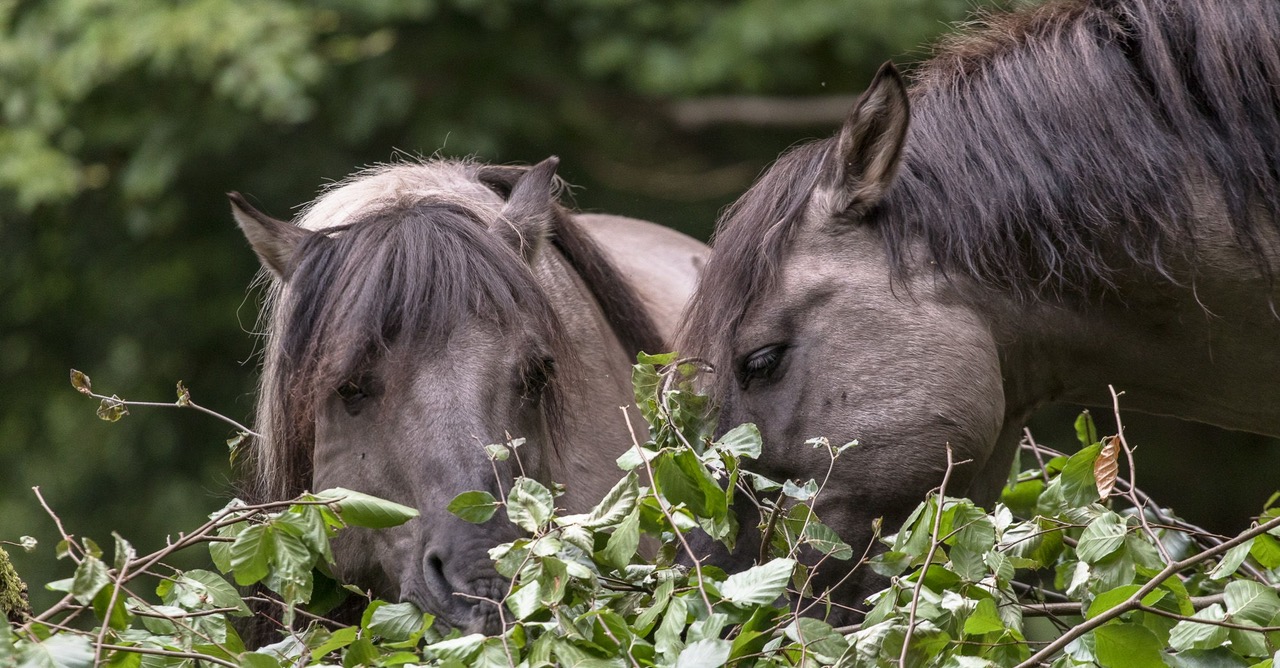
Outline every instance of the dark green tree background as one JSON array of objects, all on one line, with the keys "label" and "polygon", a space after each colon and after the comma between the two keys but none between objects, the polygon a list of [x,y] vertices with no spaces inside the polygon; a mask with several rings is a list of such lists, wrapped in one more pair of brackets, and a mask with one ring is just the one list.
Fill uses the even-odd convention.
[{"label": "dark green tree background", "polygon": [[[99,391],[135,399],[172,400],[174,381],[185,380],[197,401],[243,421],[250,420],[256,364],[257,293],[246,290],[258,265],[229,217],[224,192],[240,189],[280,218],[315,196],[319,187],[370,163],[417,155],[472,156],[491,162],[532,162],[557,153],[579,207],[649,218],[706,239],[719,209],[747,187],[754,175],[791,142],[832,132],[851,99],[885,58],[908,62],[928,54],[924,45],[970,8],[970,0],[762,0],[731,1],[630,0],[184,0],[0,0],[0,541],[30,534],[42,540],[33,556],[11,549],[18,567],[33,583],[46,581],[56,533],[29,488],[37,484],[72,532],[103,539],[116,528],[144,548],[193,523],[233,493],[223,425],[191,411],[138,410],[115,425],[97,420],[92,402],[67,384],[68,368],[85,370]],[[1266,456],[1261,438],[1241,458]],[[1054,425],[1069,439],[1069,420]]]}]

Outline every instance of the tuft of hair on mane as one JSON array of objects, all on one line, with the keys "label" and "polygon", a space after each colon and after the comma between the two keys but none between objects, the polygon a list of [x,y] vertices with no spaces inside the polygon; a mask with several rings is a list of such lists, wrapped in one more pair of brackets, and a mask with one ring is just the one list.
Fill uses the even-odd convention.
[{"label": "tuft of hair on mane", "polygon": [[[1273,0],[1055,0],[1015,13],[989,14],[939,44],[932,59],[913,72],[912,118],[901,168],[883,201],[864,220],[878,229],[897,281],[929,258],[946,278],[962,277],[1020,300],[1060,299],[1115,288],[1119,273],[1133,266],[1173,282],[1184,282],[1196,254],[1193,215],[1205,184],[1222,198],[1236,242],[1255,259],[1259,272],[1271,281],[1273,271],[1262,246],[1256,215],[1280,219],[1280,5]],[[830,146],[830,139],[801,146],[784,155],[721,219],[702,285],[687,311],[682,348],[727,363],[726,339],[753,299],[771,285]],[[929,257],[911,256],[910,249],[922,243]]]}]

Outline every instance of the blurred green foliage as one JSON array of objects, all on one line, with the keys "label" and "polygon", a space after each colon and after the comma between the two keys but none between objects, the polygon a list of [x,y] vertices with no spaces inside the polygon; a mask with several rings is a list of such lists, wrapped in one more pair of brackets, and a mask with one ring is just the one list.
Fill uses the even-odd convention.
[{"label": "blurred green foliage", "polygon": [[139,411],[112,425],[96,419],[94,403],[67,385],[68,368],[82,369],[95,379],[97,391],[137,400],[173,401],[174,381],[184,380],[198,402],[242,421],[251,419],[256,347],[257,292],[246,293],[258,264],[230,220],[224,192],[241,189],[279,217],[314,197],[319,187],[370,163],[408,155],[472,155],[489,162],[532,162],[557,153],[580,207],[649,218],[706,238],[719,209],[743,190],[758,171],[795,140],[829,133],[834,126],[765,128],[720,123],[691,129],[674,122],[669,105],[705,95],[817,96],[856,93],[885,58],[906,62],[926,54],[924,46],[973,5],[971,0],[325,0],[0,0],[0,541],[31,533],[42,540],[36,556],[9,549],[18,568],[32,582],[45,582],[56,533],[29,488],[36,484],[74,532],[104,541],[115,527],[149,550],[231,492],[224,425],[192,411]]}]

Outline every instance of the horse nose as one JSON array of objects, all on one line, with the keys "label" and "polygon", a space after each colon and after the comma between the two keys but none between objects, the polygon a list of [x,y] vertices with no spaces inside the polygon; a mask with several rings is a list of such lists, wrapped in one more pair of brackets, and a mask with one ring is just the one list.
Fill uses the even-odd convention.
[{"label": "horse nose", "polygon": [[[424,556],[423,573],[431,597],[435,599],[444,621],[466,633],[498,634],[503,630],[498,608],[505,592],[505,580],[501,580],[494,572],[492,576],[460,573],[450,567],[440,552],[429,552]],[[475,565],[467,564],[465,569]]]}]

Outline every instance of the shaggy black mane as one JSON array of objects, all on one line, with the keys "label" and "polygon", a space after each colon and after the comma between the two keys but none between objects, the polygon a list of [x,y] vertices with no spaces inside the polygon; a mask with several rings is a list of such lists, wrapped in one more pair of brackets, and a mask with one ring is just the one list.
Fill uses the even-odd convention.
[{"label": "shaggy black mane", "polygon": [[[535,331],[549,345],[558,365],[543,401],[554,445],[563,437],[563,382],[573,382],[575,353],[566,343],[564,328],[530,268],[468,208],[456,202],[425,200],[406,207],[374,208],[368,216],[308,237],[296,251],[287,289],[281,292],[269,317],[276,321],[265,374],[273,374],[270,383],[264,379],[261,415],[271,416],[260,427],[265,436],[256,446],[270,451],[256,453],[254,489],[247,491],[256,500],[287,498],[311,486],[315,404],[347,382],[359,382],[360,371],[404,336],[443,343],[455,328],[474,316],[487,319],[501,327]],[[665,347],[656,327],[637,295],[568,213],[557,207],[550,244],[584,281],[629,355]]]},{"label": "shaggy black mane", "polygon": [[[1193,216],[1198,182],[1219,189],[1238,242],[1256,256],[1261,272],[1271,277],[1251,214],[1280,215],[1280,2],[1269,0],[1057,0],[1027,11],[987,17],[941,44],[932,60],[919,67],[911,91],[912,119],[900,172],[881,203],[862,220],[880,230],[891,265],[899,277],[930,259],[944,275],[961,276],[1024,300],[1047,299],[1113,286],[1118,272],[1136,264],[1173,279],[1178,260],[1194,257]],[[722,217],[702,283],[687,313],[684,349],[726,364],[726,341],[754,297],[769,289],[812,192],[823,176],[833,138],[797,147],[786,154]],[[930,258],[911,257],[909,249],[922,242]]]}]

